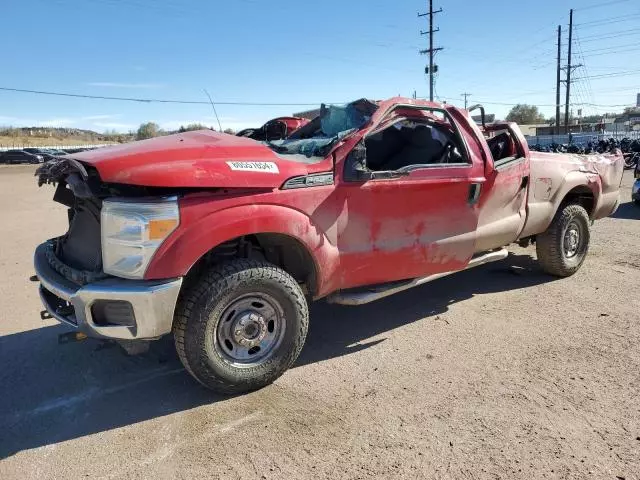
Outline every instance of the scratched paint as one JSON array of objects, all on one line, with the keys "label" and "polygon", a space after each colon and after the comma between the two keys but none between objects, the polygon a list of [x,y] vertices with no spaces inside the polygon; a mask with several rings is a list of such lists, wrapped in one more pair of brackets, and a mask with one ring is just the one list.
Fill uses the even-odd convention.
[{"label": "scratched paint", "polygon": [[[530,153],[521,132],[511,124],[496,124],[493,129],[511,128],[524,160],[496,168],[481,129],[471,120],[467,111],[451,106],[410,99],[396,98],[381,103],[369,124],[344,139],[326,158],[305,162],[290,161],[276,154],[264,144],[249,139],[209,132],[193,132],[78,154],[73,157],[96,167],[103,181],[166,187],[214,187],[218,190],[186,194],[180,199],[181,219],[179,227],[159,249],[146,273],[147,280],[184,276],[196,261],[213,247],[238,236],[267,232],[281,233],[295,238],[311,253],[318,276],[317,298],[339,289],[463,269],[475,252],[508,244],[521,236],[539,233],[545,229],[563,195],[576,185],[588,185],[597,200],[597,215],[606,215],[614,206],[622,172],[622,157],[562,155]],[[446,165],[415,169],[406,177],[376,181],[349,182],[343,177],[346,157],[370,130],[402,116],[428,118],[426,113],[404,107],[394,110],[399,104],[442,109],[452,117],[443,128],[458,128],[471,164],[449,169]],[[289,178],[334,170],[336,184],[291,190],[280,189]],[[470,193],[480,187],[478,202],[470,202]],[[228,162],[253,167],[240,170],[230,168]],[[254,165],[271,165],[267,175]]]}]

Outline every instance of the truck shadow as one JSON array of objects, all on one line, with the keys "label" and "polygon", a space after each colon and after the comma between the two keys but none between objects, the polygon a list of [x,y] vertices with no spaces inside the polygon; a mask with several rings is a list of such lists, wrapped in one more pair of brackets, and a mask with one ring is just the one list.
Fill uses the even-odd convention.
[{"label": "truck shadow", "polygon": [[[128,357],[118,347],[92,340],[63,346],[57,345],[57,336],[67,330],[60,326],[52,326],[0,337],[0,389],[0,460],[23,450],[54,444],[214,403],[227,397],[220,397],[203,388],[183,370],[174,351],[171,337],[155,342],[147,355]],[[312,307],[312,321],[307,344],[295,367],[355,353],[385,340],[365,341],[372,337],[410,323],[446,312],[450,305],[480,294],[525,288],[551,281],[528,255],[511,255],[507,260],[461,273],[371,304],[359,307],[342,307],[319,302]]]},{"label": "truck shadow", "polygon": [[469,299],[475,295],[521,289],[553,281],[554,277],[545,274],[539,267],[536,260],[527,255],[511,255],[506,260],[458,273],[366,305],[350,307],[319,302],[312,306],[310,330],[306,345],[296,365],[299,366],[349,354],[368,348],[384,341],[384,339],[361,342],[366,339],[422,319],[431,319],[435,321],[439,315],[447,312],[450,305]]},{"label": "truck shadow", "polygon": [[619,219],[640,220],[640,206],[639,206],[632,202],[628,202],[620,205],[616,212],[610,217],[614,218]]}]

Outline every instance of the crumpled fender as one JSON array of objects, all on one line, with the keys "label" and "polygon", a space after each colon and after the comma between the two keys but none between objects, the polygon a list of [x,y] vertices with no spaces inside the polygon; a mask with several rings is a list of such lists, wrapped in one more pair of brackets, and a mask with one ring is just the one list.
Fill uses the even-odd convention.
[{"label": "crumpled fender", "polygon": [[320,297],[337,288],[337,277],[334,273],[339,265],[339,255],[336,246],[332,245],[321,229],[305,214],[292,208],[274,204],[258,204],[238,206],[216,211],[199,218],[200,212],[196,204],[181,206],[181,223],[177,230],[162,244],[152,260],[145,274],[145,279],[164,279],[184,276],[201,257],[213,248],[225,242],[244,235],[264,233],[275,233],[287,235],[296,239],[306,248],[314,262],[317,283],[314,297]]},{"label": "crumpled fender", "polygon": [[581,187],[586,187],[590,189],[594,197],[594,210],[589,213],[592,218],[601,197],[602,187],[600,178],[597,173],[587,173],[576,169],[565,174],[558,187],[554,189],[549,197],[546,201],[540,201],[540,199],[532,199],[531,195],[536,193],[531,192],[529,199],[527,220],[524,228],[520,235],[520,238],[541,233],[547,230],[552,221],[565,198],[574,188]]},{"label": "crumpled fender", "polygon": [[[577,187],[586,187],[590,189],[594,197],[594,208],[600,197],[602,190],[602,186],[600,177],[596,171],[581,171],[577,170],[568,172],[563,179],[563,180],[558,189],[552,197],[552,201],[554,206],[554,216],[564,199],[570,191]],[[588,212],[590,215],[594,212]]]}]

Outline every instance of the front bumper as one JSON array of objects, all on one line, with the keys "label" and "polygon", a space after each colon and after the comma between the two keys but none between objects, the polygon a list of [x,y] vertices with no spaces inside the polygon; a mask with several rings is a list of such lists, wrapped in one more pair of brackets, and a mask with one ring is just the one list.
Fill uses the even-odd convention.
[{"label": "front bumper", "polygon": [[[38,246],[34,256],[34,263],[36,274],[40,282],[40,296],[46,310],[57,321],[71,326],[91,337],[125,340],[147,340],[161,337],[171,331],[177,298],[182,284],[182,278],[163,281],[144,281],[109,278],[80,286],[66,279],[50,267],[45,254],[47,243]],[[110,325],[97,325],[94,321],[91,307],[97,300],[130,302],[135,318],[134,326]]]},{"label": "front bumper", "polygon": [[632,196],[631,194],[632,201],[639,202],[640,202],[640,179],[636,179],[632,187]]}]

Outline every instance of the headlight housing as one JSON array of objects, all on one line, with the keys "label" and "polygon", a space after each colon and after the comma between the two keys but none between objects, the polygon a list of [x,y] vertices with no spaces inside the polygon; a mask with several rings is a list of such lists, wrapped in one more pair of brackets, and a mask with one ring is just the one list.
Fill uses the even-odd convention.
[{"label": "headlight housing", "polygon": [[154,254],[165,239],[178,227],[180,219],[177,197],[137,200],[119,199],[105,200],[102,205],[101,218],[101,234],[103,269],[108,274],[129,279],[142,279],[147,268]]}]

